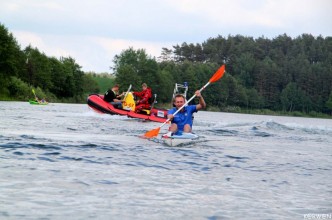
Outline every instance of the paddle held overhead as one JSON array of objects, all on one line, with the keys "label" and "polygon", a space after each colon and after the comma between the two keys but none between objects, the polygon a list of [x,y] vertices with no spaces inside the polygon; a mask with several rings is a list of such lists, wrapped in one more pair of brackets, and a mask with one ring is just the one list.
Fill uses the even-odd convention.
[{"label": "paddle held overhead", "polygon": [[[222,65],[215,73],[210,79],[208,83],[207,83],[199,90],[200,92],[206,88],[210,83],[213,83],[217,81],[224,75],[225,69],[225,65]],[[142,137],[145,138],[152,138],[158,136],[160,129],[163,126],[167,123],[168,123],[170,119],[167,119],[166,121],[157,128],[149,131],[145,133]],[[176,111],[173,115],[175,115],[185,107],[190,101],[196,97],[196,94],[190,98],[183,106]]]}]

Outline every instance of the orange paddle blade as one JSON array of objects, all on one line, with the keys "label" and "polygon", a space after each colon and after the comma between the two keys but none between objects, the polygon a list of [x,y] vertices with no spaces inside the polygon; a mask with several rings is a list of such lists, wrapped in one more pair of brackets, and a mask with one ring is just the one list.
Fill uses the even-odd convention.
[{"label": "orange paddle blade", "polygon": [[144,136],[146,138],[152,138],[158,136],[160,129],[160,127],[157,128],[152,130],[151,130],[145,133]]},{"label": "orange paddle blade", "polygon": [[210,79],[209,82],[212,83],[217,81],[224,75],[225,69],[225,65],[226,64],[222,65]]}]

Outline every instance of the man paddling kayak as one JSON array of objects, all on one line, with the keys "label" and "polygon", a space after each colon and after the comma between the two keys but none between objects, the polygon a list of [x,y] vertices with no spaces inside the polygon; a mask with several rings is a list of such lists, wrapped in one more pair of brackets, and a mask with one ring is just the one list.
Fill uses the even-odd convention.
[{"label": "man paddling kayak", "polygon": [[171,125],[167,134],[163,135],[163,137],[169,137],[173,135],[171,134],[179,134],[183,132],[189,133],[192,131],[193,117],[193,113],[199,111],[197,110],[203,109],[207,106],[199,90],[198,89],[195,93],[196,96],[199,100],[199,104],[195,105],[189,105],[184,107],[175,115],[173,115],[176,111],[182,107],[186,102],[185,98],[182,94],[177,94],[174,98],[173,103],[175,107],[169,110],[167,116],[170,121],[171,121]]},{"label": "man paddling kayak", "polygon": [[[222,65],[215,73],[210,79],[200,90],[195,92],[195,95],[191,97],[188,101],[179,108],[176,107],[178,110],[173,113],[170,113],[174,116],[184,108],[186,104],[187,104],[198,95],[198,96],[200,100],[200,105],[199,109],[203,108],[204,107],[205,109],[206,105],[204,99],[202,98],[200,92],[204,90],[210,83],[213,83],[217,81],[224,75],[225,71],[225,65]],[[170,121],[170,119],[169,117],[166,121],[157,128],[146,132],[143,136],[140,137],[145,138],[152,138],[157,136],[158,135],[161,128],[163,126]],[[198,110],[196,107],[196,112]],[[172,128],[175,130],[177,130],[173,128],[175,127]],[[197,107],[198,105],[195,106]]]}]

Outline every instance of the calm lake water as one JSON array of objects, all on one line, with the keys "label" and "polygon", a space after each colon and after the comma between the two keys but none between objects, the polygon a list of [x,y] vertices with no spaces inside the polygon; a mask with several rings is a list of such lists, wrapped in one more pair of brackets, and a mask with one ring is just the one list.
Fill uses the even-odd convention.
[{"label": "calm lake water", "polygon": [[[195,114],[194,132],[200,136],[199,140],[183,146],[170,147],[158,142],[139,138],[145,132],[158,127],[160,123],[142,121],[122,116],[105,115],[96,113],[83,104],[62,104],[52,103],[46,106],[31,105],[26,102],[0,102],[0,219],[171,219],[304,219],[307,214],[332,214],[332,120],[207,112],[202,111]],[[162,127],[161,133],[166,133],[167,125]]]}]

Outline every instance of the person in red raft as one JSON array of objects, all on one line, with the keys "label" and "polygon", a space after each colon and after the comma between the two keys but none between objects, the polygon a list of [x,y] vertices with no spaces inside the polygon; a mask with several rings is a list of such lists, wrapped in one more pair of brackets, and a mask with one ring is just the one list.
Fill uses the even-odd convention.
[{"label": "person in red raft", "polygon": [[151,88],[148,87],[146,83],[143,83],[142,86],[142,91],[138,92],[134,92],[132,93],[140,99],[136,102],[136,105],[135,112],[139,112],[143,109],[150,109],[151,106],[150,101],[151,97],[152,99],[152,92]]}]

